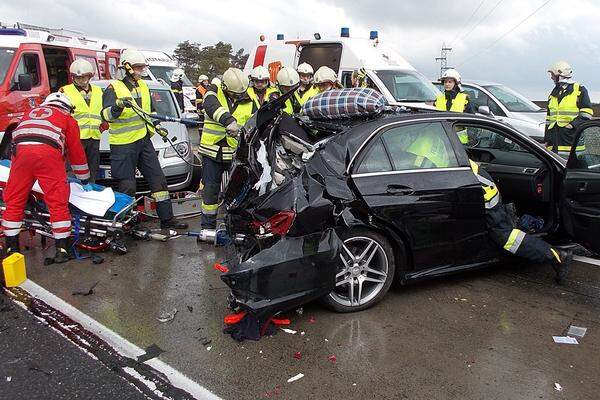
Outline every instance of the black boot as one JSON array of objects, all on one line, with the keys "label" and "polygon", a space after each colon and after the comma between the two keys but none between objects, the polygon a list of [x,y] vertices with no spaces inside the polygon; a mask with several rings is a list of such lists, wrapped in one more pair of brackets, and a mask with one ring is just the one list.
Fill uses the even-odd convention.
[{"label": "black boot", "polygon": [[55,241],[56,251],[54,259],[54,263],[64,263],[70,260],[69,253],[69,241],[67,237],[63,239],[58,239]]},{"label": "black boot", "polygon": [[568,250],[555,250],[558,254],[560,260],[554,256],[553,259],[552,264],[556,274],[556,280],[557,284],[562,285],[564,282],[570,270],[573,259],[573,255],[572,251]]},{"label": "black boot", "polygon": [[14,236],[6,236],[5,241],[6,250],[6,254],[7,256],[13,253],[20,252],[19,238],[19,234]]},{"label": "black boot", "polygon": [[172,219],[161,221],[160,225],[161,229],[176,229],[174,230],[181,229],[186,229],[188,228],[188,224],[184,222],[178,220],[174,218],[170,218]]}]

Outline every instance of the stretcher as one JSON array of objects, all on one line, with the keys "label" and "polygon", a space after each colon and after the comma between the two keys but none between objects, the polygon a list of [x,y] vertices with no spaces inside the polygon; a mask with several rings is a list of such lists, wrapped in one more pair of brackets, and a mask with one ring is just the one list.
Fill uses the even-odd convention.
[{"label": "stretcher", "polygon": [[[143,239],[167,240],[175,231],[161,232],[139,228],[140,213],[137,209],[137,199],[122,193],[116,192],[109,187],[93,184],[93,190],[88,192],[84,191],[79,181],[74,178],[69,178],[70,192],[69,205],[72,218],[72,238],[75,246],[81,249],[92,251],[102,251],[108,248],[118,254],[124,254],[128,251],[124,239],[128,235]],[[36,181],[33,187],[25,212],[22,230],[41,235],[44,242],[46,237],[53,237],[50,222],[50,215],[43,200],[45,195]],[[2,197],[10,169],[10,160],[0,160],[0,217],[6,208]]]}]

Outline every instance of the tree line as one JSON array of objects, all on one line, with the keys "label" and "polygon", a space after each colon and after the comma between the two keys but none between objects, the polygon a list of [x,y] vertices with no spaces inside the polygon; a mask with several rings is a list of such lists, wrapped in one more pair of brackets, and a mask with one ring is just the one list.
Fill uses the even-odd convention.
[{"label": "tree line", "polygon": [[186,75],[192,82],[196,83],[199,75],[203,74],[207,75],[211,78],[217,75],[221,75],[227,68],[232,67],[243,69],[249,56],[242,47],[235,52],[232,45],[221,41],[216,44],[202,47],[201,44],[187,41],[179,43],[173,53],[173,57],[184,70]]}]

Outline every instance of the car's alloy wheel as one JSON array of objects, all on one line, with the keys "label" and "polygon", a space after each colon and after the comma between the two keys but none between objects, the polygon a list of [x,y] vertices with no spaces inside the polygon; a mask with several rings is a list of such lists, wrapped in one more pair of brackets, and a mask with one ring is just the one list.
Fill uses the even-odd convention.
[{"label": "car's alloy wheel", "polygon": [[394,274],[393,255],[390,245],[380,234],[370,233],[351,235],[345,239],[340,256],[340,267],[336,275],[335,289],[324,299],[326,304],[336,311],[344,312],[357,311],[370,307],[381,299],[389,289]]}]

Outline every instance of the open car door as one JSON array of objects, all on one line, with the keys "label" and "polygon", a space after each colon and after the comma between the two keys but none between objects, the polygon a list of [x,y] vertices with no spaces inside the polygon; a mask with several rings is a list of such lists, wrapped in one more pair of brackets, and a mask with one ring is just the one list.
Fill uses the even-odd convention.
[{"label": "open car door", "polygon": [[567,168],[562,187],[561,196],[561,215],[566,232],[579,243],[594,252],[600,253],[600,119],[584,123],[577,130],[574,143],[576,144],[572,149],[567,164]]}]

